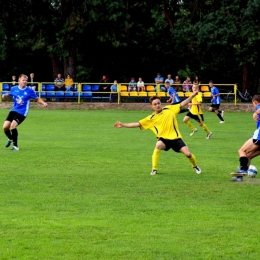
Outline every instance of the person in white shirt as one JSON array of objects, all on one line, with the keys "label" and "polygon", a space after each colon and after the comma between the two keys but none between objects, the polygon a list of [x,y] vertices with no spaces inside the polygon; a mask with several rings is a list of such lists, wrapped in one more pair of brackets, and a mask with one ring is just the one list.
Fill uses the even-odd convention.
[{"label": "person in white shirt", "polygon": [[144,83],[141,77],[139,77],[137,84],[137,90],[138,92],[143,91],[145,91],[145,88]]}]

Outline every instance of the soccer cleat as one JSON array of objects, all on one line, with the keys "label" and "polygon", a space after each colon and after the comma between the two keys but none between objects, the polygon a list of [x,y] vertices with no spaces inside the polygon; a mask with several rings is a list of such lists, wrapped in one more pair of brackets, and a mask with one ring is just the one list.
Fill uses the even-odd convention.
[{"label": "soccer cleat", "polygon": [[14,146],[9,150],[17,150],[18,152],[19,148],[16,146]]},{"label": "soccer cleat", "polygon": [[243,177],[241,176],[237,177],[232,177],[231,181],[235,182],[239,182],[243,181]]},{"label": "soccer cleat", "polygon": [[231,176],[234,177],[240,177],[247,176],[247,174],[248,174],[246,170],[240,170],[242,169],[238,170],[235,172],[230,173]]},{"label": "soccer cleat", "polygon": [[152,175],[156,175],[157,174],[157,170],[151,170],[153,171],[149,174]]},{"label": "soccer cleat", "polygon": [[9,147],[11,145],[12,141],[13,140],[8,139],[5,145],[5,147]]},{"label": "soccer cleat", "polygon": [[211,137],[213,133],[211,131],[208,135],[207,133],[206,139],[210,139],[210,137]]},{"label": "soccer cleat", "polygon": [[221,115],[223,119],[224,117],[224,111],[222,109]]},{"label": "soccer cleat", "polygon": [[197,166],[193,167],[193,168],[197,174],[200,174],[201,172],[201,170],[199,166]]},{"label": "soccer cleat", "polygon": [[199,130],[196,128],[193,130],[192,131],[190,134],[190,136],[193,136],[195,133],[196,132]]},{"label": "soccer cleat", "polygon": [[226,122],[224,121],[220,121],[221,124]]}]

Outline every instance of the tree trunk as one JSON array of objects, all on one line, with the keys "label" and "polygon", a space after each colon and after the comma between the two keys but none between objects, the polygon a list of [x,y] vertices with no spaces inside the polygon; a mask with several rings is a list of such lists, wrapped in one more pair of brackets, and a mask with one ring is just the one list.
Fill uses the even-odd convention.
[{"label": "tree trunk", "polygon": [[53,75],[53,79],[57,78],[57,74],[60,73],[61,73],[63,77],[63,71],[60,60],[57,56],[53,56],[51,57],[52,65]]},{"label": "tree trunk", "polygon": [[243,65],[243,77],[242,75],[243,79],[242,92],[245,93],[246,89],[248,89],[250,85],[249,83],[248,74],[248,67],[247,60],[246,58],[242,59],[244,60]]},{"label": "tree trunk", "polygon": [[73,46],[73,49],[69,52],[69,57],[64,58],[63,67],[64,65],[64,77],[67,78],[65,77],[69,74],[76,83],[76,53]]}]

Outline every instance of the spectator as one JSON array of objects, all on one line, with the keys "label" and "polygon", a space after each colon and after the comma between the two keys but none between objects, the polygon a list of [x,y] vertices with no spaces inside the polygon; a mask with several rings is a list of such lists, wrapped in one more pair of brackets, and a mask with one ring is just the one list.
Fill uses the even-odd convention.
[{"label": "spectator", "polygon": [[171,85],[175,82],[174,81],[171,76],[171,74],[168,74],[166,80],[165,78],[165,83],[168,82],[169,82],[170,86]]},{"label": "spectator", "polygon": [[[99,91],[102,92],[108,92],[109,90],[109,85],[105,84],[101,84],[99,87]],[[100,83],[108,83],[109,81],[108,77],[105,75],[103,75],[100,81]]]},{"label": "spectator", "polygon": [[60,90],[65,91],[65,86],[64,79],[63,79],[61,74],[60,73],[56,76],[58,77],[54,80],[55,87],[55,91]]},{"label": "spectator", "polygon": [[114,98],[116,94],[114,93],[117,93],[118,85],[117,80],[114,80],[114,82],[112,86],[111,84],[110,91],[111,91],[110,96],[110,102],[113,102],[113,96]]},{"label": "spectator", "polygon": [[190,77],[187,77],[185,81],[184,81],[182,85],[183,91],[190,92],[192,87],[192,83],[190,79]]},{"label": "spectator", "polygon": [[[157,73],[157,75],[154,80],[155,80],[155,83],[158,84],[163,83],[164,82],[164,78],[162,77],[160,73]],[[165,85],[160,85],[160,91],[161,91],[165,92],[166,90],[167,89],[163,86]],[[155,91],[157,91],[156,87],[155,86]]]},{"label": "spectator", "polygon": [[174,84],[177,84],[175,86],[175,90],[178,91],[182,91],[182,85],[180,84],[182,84],[180,79],[179,76],[175,76]]},{"label": "spectator", "polygon": [[197,75],[194,77],[193,84],[195,84],[199,85],[201,83]]},{"label": "spectator", "polygon": [[68,74],[65,80],[65,85],[66,91],[71,91],[73,87],[73,79],[71,78],[69,74]]},{"label": "spectator", "polygon": [[138,92],[143,91],[145,91],[145,88],[144,83],[141,77],[139,77],[139,79],[137,83],[137,90]]},{"label": "spectator", "polygon": [[10,84],[10,90],[11,88],[11,87],[15,86],[16,84],[17,86],[16,77],[14,74],[12,77],[12,84]]},{"label": "spectator", "polygon": [[134,78],[131,78],[131,79],[128,85],[128,89],[129,93],[131,91],[136,91],[136,89],[137,83],[136,83]]},{"label": "spectator", "polygon": [[30,73],[29,77],[30,75],[30,77],[28,81],[28,84],[26,84],[34,90],[34,91],[38,91],[38,84],[35,83],[34,77],[34,73]]}]

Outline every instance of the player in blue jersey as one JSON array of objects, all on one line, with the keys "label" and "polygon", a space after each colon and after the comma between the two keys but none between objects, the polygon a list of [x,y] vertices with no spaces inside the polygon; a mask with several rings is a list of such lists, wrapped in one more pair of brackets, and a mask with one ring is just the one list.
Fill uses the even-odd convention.
[{"label": "player in blue jersey", "polygon": [[246,141],[238,151],[239,157],[240,165],[239,169],[235,172],[230,173],[232,177],[233,175],[232,181],[241,181],[243,180],[243,176],[247,176],[247,171],[250,164],[250,160],[259,155],[260,155],[260,95],[254,95],[252,99],[252,102],[255,108],[255,111],[253,115],[253,118],[256,122],[256,129],[253,134],[251,138]]},{"label": "player in blue jersey", "polygon": [[179,97],[177,92],[175,90],[170,84],[170,82],[166,81],[165,84],[166,89],[170,97],[166,102],[168,103],[175,104],[180,103],[181,101]]},{"label": "player in blue jersey", "polygon": [[219,109],[221,102],[221,98],[219,92],[219,91],[214,85],[213,81],[211,79],[209,82],[209,86],[211,90],[211,94],[212,98],[211,103],[212,101],[211,107],[210,105],[209,111],[214,112],[219,118],[221,120],[220,123],[225,123],[224,118],[223,120],[224,115],[224,111],[219,110]]},{"label": "player in blue jersey", "polygon": [[18,81],[19,85],[12,87],[8,94],[3,94],[1,98],[12,97],[14,102],[14,103],[3,125],[3,129],[5,134],[8,138],[5,147],[9,147],[13,141],[13,145],[11,150],[19,150],[18,143],[18,133],[17,128],[25,119],[27,115],[29,110],[30,100],[32,98],[38,100],[36,101],[46,107],[47,103],[43,101],[40,97],[37,96],[35,91],[31,88],[27,86],[27,82],[28,78],[25,74],[20,74]]}]

